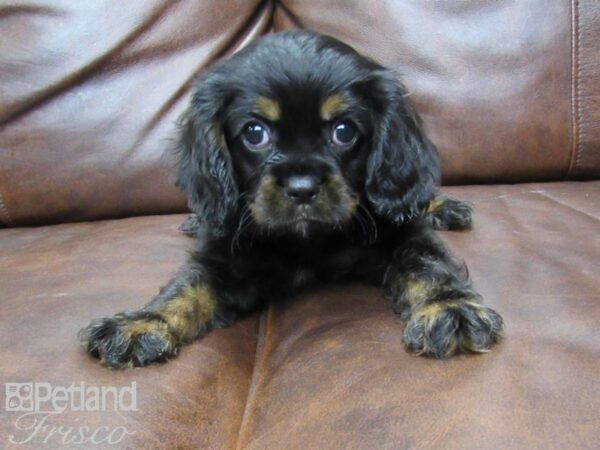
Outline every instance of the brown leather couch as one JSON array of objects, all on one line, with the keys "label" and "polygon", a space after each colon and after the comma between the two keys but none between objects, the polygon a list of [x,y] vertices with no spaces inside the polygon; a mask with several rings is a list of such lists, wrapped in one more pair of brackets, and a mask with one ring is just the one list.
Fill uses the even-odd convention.
[{"label": "brown leather couch", "polygon": [[[0,1],[0,377],[4,385],[0,414],[0,448],[389,449],[419,448],[482,449],[579,449],[600,447],[600,19],[600,5],[596,0],[460,1],[193,0],[17,1]],[[475,228],[467,233],[441,233],[448,245],[466,260],[476,287],[507,322],[506,340],[487,355],[464,355],[445,361],[414,357],[401,343],[402,326],[378,291],[359,285],[330,286],[299,297],[188,346],[170,364],[112,372],[88,357],[78,345],[75,334],[90,318],[140,306],[158,291],[184,260],[191,241],[176,229],[185,217],[185,202],[160,156],[188,99],[191,80],[206,66],[261,35],[294,27],[308,27],[337,37],[401,72],[442,160],[446,191],[475,204]],[[16,410],[11,382],[66,388],[83,382],[87,387],[135,387],[135,412],[126,409],[45,411],[47,402],[30,413]],[[22,384],[18,402],[33,398]]]}]

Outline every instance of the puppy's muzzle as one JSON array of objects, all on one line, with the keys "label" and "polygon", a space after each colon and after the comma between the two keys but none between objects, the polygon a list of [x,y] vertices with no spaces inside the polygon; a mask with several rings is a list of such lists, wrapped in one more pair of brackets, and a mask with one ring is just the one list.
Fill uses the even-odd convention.
[{"label": "puppy's muzzle", "polygon": [[322,181],[316,177],[311,175],[296,175],[287,178],[284,182],[283,189],[286,197],[290,199],[295,204],[299,206],[302,205],[309,205],[315,200],[321,191]]}]

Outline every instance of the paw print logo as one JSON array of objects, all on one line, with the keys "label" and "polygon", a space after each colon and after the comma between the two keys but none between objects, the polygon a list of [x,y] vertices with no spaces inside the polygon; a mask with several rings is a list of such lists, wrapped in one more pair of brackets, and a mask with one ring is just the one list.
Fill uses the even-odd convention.
[{"label": "paw print logo", "polygon": [[5,407],[6,411],[33,411],[33,383],[5,383]]}]

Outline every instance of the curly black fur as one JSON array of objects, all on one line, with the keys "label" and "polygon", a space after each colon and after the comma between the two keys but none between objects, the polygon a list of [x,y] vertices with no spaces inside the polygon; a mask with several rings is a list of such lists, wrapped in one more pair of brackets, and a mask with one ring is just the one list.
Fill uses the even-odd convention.
[{"label": "curly black fur", "polygon": [[197,81],[189,108],[179,121],[179,137],[173,152],[177,160],[178,186],[187,194],[192,214],[180,228],[196,240],[196,248],[185,268],[141,311],[96,320],[81,331],[80,338],[89,352],[114,368],[162,361],[175,354],[180,344],[215,327],[226,326],[240,317],[293,294],[306,286],[350,278],[382,286],[406,324],[404,338],[408,348],[418,353],[442,358],[459,351],[485,351],[500,338],[503,325],[500,316],[480,303],[480,296],[473,290],[463,265],[456,263],[430,229],[464,229],[471,225],[471,208],[467,204],[437,194],[440,173],[436,149],[425,135],[418,115],[407,100],[407,92],[394,73],[333,38],[303,30],[267,36],[210,69]]}]

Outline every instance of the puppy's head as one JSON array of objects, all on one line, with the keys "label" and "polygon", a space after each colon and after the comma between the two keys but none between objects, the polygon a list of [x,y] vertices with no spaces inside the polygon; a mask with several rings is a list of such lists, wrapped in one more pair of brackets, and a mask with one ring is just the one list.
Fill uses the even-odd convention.
[{"label": "puppy's head", "polygon": [[359,206],[397,225],[419,213],[432,197],[440,176],[435,149],[421,131],[418,117],[407,102],[405,90],[393,73],[361,55],[335,39],[308,32],[288,32],[264,38],[207,71],[197,84],[190,108],[182,117],[178,156],[178,186],[187,193],[191,208],[213,233],[226,234],[239,226],[240,220],[251,220],[259,227],[307,235],[311,229],[342,226],[353,218]]}]

